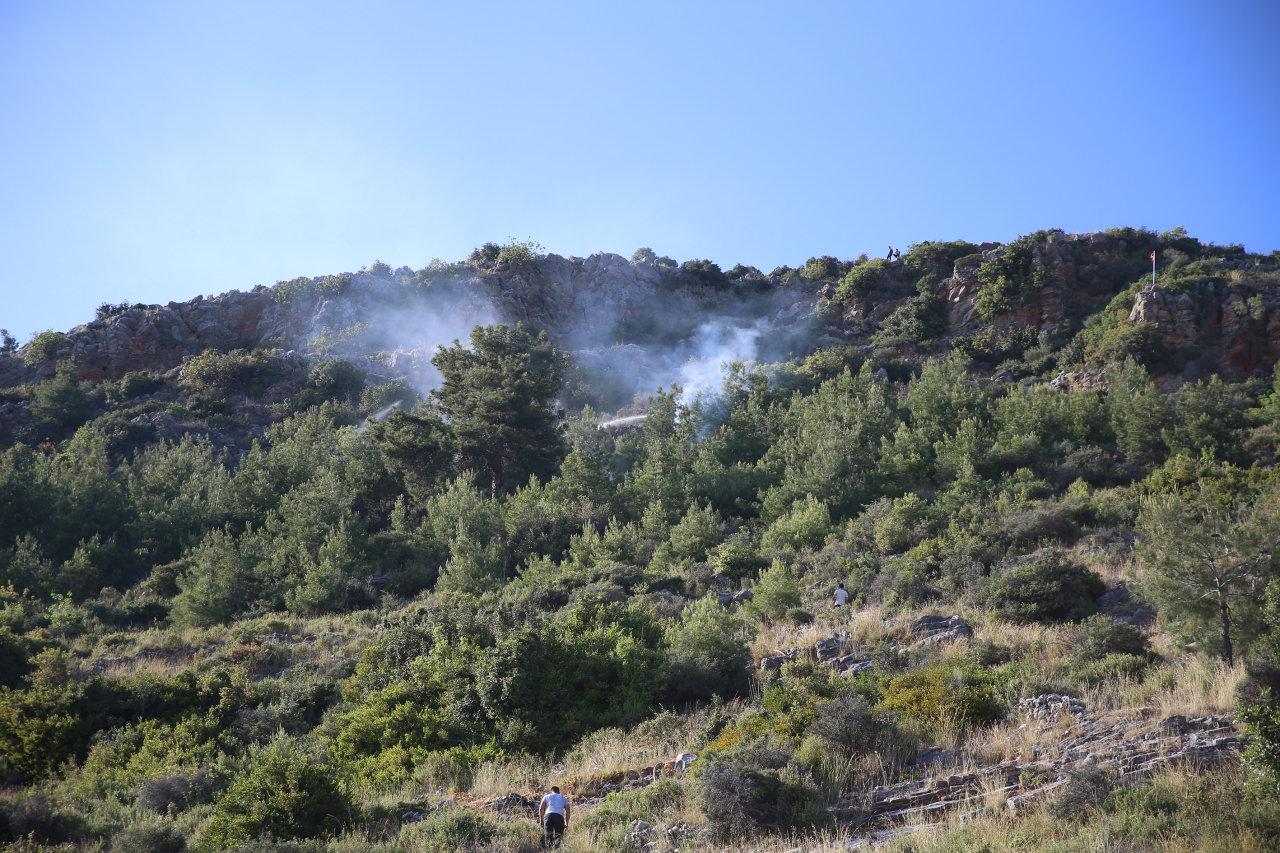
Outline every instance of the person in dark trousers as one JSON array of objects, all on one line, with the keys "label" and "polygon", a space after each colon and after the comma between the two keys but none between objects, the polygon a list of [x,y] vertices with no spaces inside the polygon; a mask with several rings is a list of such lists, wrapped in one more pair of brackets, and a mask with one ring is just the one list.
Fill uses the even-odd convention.
[{"label": "person in dark trousers", "polygon": [[560,793],[560,789],[556,786],[552,786],[551,792],[543,797],[540,804],[538,815],[540,824],[543,829],[543,837],[542,842],[544,849],[551,848],[560,848],[571,812],[571,807],[567,798]]},{"label": "person in dark trousers", "polygon": [[894,248],[890,245],[886,256],[886,260],[892,260],[894,255]]}]

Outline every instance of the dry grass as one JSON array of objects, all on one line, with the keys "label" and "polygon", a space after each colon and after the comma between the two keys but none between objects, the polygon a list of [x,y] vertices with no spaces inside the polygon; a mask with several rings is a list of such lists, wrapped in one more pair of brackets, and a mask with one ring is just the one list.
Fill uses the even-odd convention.
[{"label": "dry grass", "polygon": [[[705,708],[695,712],[682,715],[667,713],[630,730],[606,729],[594,732],[557,760],[526,758],[486,762],[476,769],[468,795],[478,798],[505,794],[515,791],[534,791],[575,778],[581,779],[651,766],[671,760],[683,752],[697,752],[701,746],[699,742],[710,721],[712,710]],[[722,713],[732,717],[741,713],[743,706],[740,701],[724,706]]]},{"label": "dry grass", "polygon": [[514,791],[527,793],[546,790],[560,774],[548,760],[530,756],[520,756],[508,760],[485,762],[476,768],[471,786],[468,792],[472,797],[480,798],[505,795]]},{"label": "dry grass", "polygon": [[111,678],[123,678],[139,675],[146,675],[161,679],[172,678],[190,669],[192,661],[188,658],[141,657],[122,660],[111,664],[103,669],[102,674]]},{"label": "dry grass", "polygon": [[1063,739],[1072,725],[1071,716],[1065,714],[1054,720],[1042,725],[1025,725],[1018,717],[987,728],[973,731],[965,745],[966,751],[983,764],[996,763],[1006,760],[1029,760],[1035,752],[1035,747],[1048,747]]},{"label": "dry grass", "polygon": [[1242,663],[1229,668],[1223,662],[1199,656],[1185,656],[1167,662],[1139,679],[1125,678],[1110,680],[1085,692],[1084,700],[1092,712],[1144,708],[1155,708],[1161,717],[1177,714],[1189,716],[1229,712],[1234,706],[1236,691],[1246,675]]},{"label": "dry grass", "polygon": [[[855,645],[869,645],[882,638],[894,634],[895,630],[885,626],[886,612],[879,606],[869,606],[862,609],[843,608],[837,611],[829,607],[817,614],[814,622],[810,625],[796,626],[781,624],[761,626],[750,646],[753,656],[757,659],[784,649],[812,647],[818,640],[829,638],[838,631],[848,632]],[[917,614],[907,614],[894,624],[905,624]]]}]

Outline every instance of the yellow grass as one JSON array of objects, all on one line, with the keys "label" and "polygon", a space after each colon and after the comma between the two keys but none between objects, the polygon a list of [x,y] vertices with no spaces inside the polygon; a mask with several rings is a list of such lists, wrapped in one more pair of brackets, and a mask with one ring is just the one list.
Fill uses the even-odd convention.
[{"label": "yellow grass", "polygon": [[1139,680],[1124,678],[1108,681],[1087,691],[1083,698],[1091,712],[1126,709],[1152,708],[1162,717],[1178,714],[1190,716],[1230,712],[1234,704],[1236,691],[1245,677],[1244,665],[1238,663],[1230,668],[1220,661],[1198,656],[1184,656],[1168,661]]}]

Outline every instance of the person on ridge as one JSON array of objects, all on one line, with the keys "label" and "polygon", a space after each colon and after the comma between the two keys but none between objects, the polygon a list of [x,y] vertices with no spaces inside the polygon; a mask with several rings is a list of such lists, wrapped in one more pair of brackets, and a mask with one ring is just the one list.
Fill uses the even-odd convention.
[{"label": "person on ridge", "polygon": [[894,249],[890,243],[886,257],[886,260],[892,260],[894,255]]},{"label": "person on ridge", "polygon": [[571,807],[567,798],[561,794],[558,786],[552,786],[551,792],[543,797],[540,803],[538,815],[539,822],[543,829],[543,848],[551,847],[559,848],[571,813]]},{"label": "person on ridge", "polygon": [[837,587],[834,592],[833,597],[833,601],[834,607],[839,608],[847,605],[849,596],[848,592],[845,587],[843,582],[839,582]]}]

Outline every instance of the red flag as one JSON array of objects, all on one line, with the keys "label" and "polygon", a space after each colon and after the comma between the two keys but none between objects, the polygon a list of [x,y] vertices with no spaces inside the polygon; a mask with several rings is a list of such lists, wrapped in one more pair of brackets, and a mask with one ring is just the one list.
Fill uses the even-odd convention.
[{"label": "red flag", "polygon": [[1156,252],[1157,251],[1153,250],[1150,253],[1150,259],[1154,264],[1156,260]]}]

